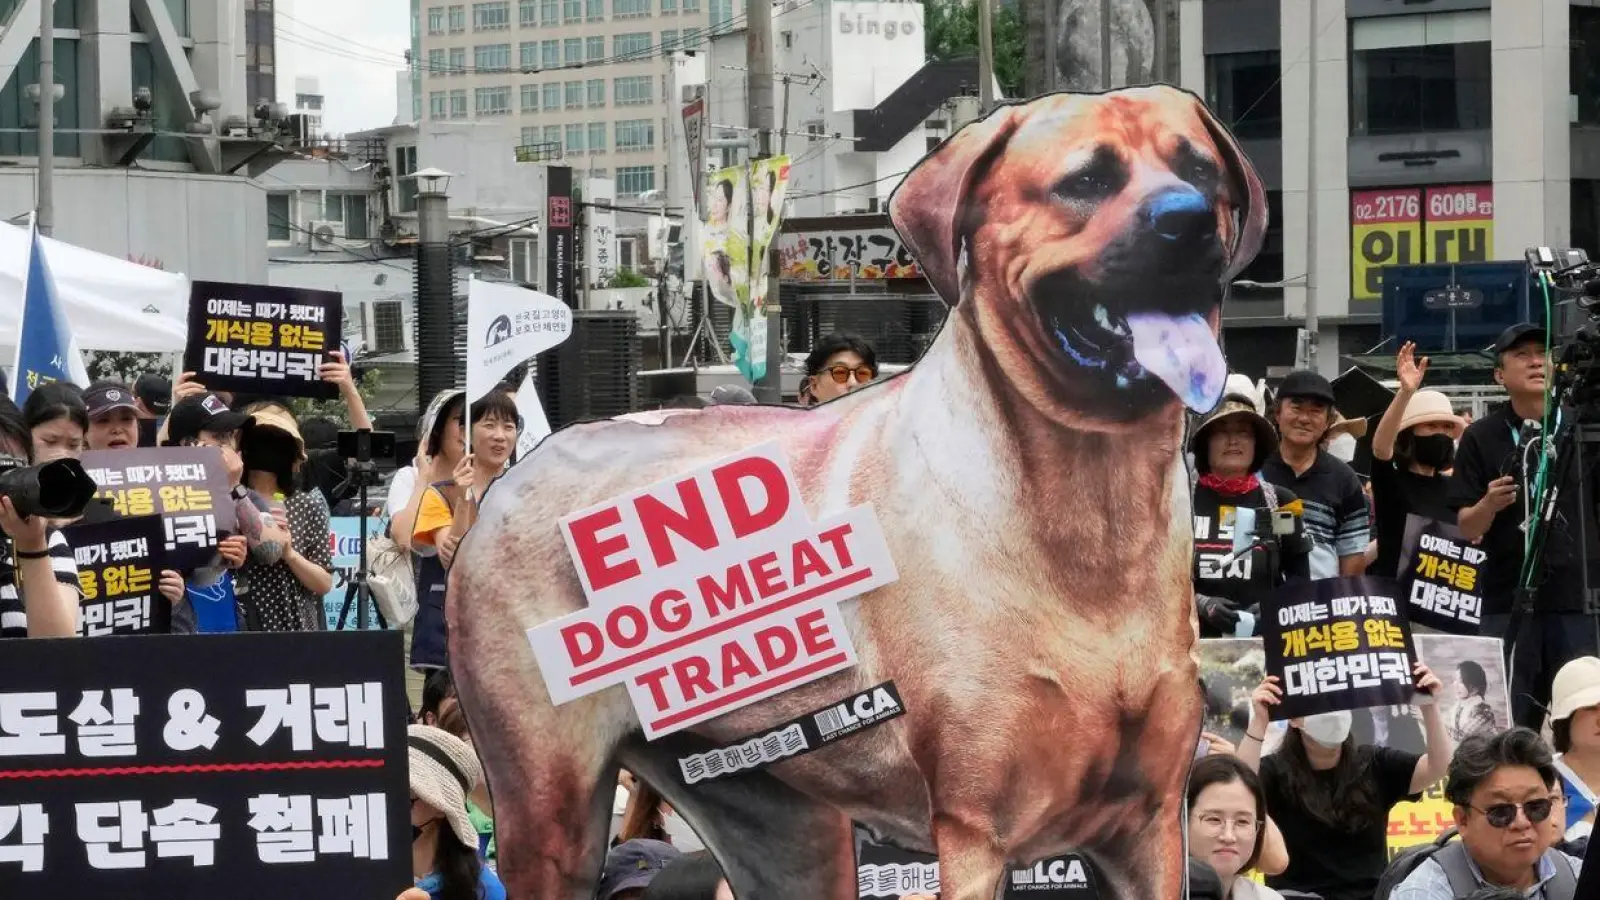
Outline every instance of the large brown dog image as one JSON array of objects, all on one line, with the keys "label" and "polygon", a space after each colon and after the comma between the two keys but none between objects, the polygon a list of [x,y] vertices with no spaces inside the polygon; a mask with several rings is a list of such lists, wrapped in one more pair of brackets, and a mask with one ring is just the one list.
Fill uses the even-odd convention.
[{"label": "large brown dog image", "polygon": [[[935,342],[910,371],[815,408],[717,407],[656,420],[580,423],[551,436],[489,491],[452,573],[447,603],[452,664],[494,796],[501,874],[514,900],[591,900],[602,861],[619,765],[657,786],[715,854],[739,900],[846,900],[857,896],[851,820],[899,846],[939,856],[943,900],[994,900],[1006,866],[1077,849],[1093,862],[1103,898],[1178,898],[1185,868],[1180,803],[1201,720],[1193,623],[1188,482],[1181,453],[1185,407],[1215,403],[1226,371],[1215,338],[1224,288],[1257,252],[1267,218],[1262,184],[1234,141],[1191,94],[1160,86],[1095,95],[1054,95],[998,109],[933,150],[892,195],[890,215],[940,295],[956,306]],[[841,604],[859,665],[678,733],[648,742],[621,686],[553,706],[524,632],[586,605],[557,522],[564,515],[773,439],[784,448],[812,517],[870,503],[900,572],[899,581]],[[685,786],[677,759],[746,737],[890,679],[905,698],[905,716],[763,770]]]}]

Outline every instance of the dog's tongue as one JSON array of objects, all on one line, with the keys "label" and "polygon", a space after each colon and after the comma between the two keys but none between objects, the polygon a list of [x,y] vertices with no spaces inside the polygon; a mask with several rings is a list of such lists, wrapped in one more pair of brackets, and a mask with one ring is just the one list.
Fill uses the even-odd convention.
[{"label": "dog's tongue", "polygon": [[1134,355],[1140,365],[1167,385],[1187,407],[1201,413],[1210,411],[1221,397],[1227,374],[1227,365],[1209,324],[1199,313],[1180,316],[1158,313],[1136,313],[1126,318],[1133,337]]}]

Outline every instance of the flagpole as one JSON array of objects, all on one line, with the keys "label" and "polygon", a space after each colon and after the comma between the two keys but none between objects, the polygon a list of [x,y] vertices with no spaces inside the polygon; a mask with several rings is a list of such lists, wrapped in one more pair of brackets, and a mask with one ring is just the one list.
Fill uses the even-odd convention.
[{"label": "flagpole", "polygon": [[38,158],[36,198],[38,229],[48,237],[53,233],[53,194],[55,117],[54,36],[53,20],[55,0],[42,0],[40,29],[38,44]]},{"label": "flagpole", "polygon": [[11,372],[8,386],[8,396],[15,400],[19,395],[22,375],[21,371],[23,343],[22,339],[26,323],[28,305],[27,301],[29,282],[33,274],[32,255],[36,236],[37,220],[35,211],[29,211],[28,216],[29,236],[25,258],[21,309],[19,313],[16,335],[16,346],[11,367]]},{"label": "flagpole", "polygon": [[[476,398],[471,396],[472,390],[471,366],[469,365],[466,380],[466,398],[463,409],[463,419],[465,446],[465,454],[470,457],[472,450],[472,435],[471,406]],[[472,314],[473,306],[472,300],[475,274],[469,272],[467,282],[467,344],[466,353],[469,361],[474,338]]]}]

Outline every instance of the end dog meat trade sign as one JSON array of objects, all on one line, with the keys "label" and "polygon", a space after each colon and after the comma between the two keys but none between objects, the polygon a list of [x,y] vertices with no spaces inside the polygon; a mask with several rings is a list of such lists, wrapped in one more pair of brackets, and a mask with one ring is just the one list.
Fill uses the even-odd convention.
[{"label": "end dog meat trade sign", "polygon": [[529,629],[528,637],[554,704],[561,704],[618,684],[625,684],[648,739],[655,739],[856,665],[856,656],[838,609],[838,602],[895,581],[898,576],[877,521],[870,506],[854,507],[814,523],[802,504],[802,495],[778,442],[770,442],[563,518],[561,528],[589,605],[587,609]]}]

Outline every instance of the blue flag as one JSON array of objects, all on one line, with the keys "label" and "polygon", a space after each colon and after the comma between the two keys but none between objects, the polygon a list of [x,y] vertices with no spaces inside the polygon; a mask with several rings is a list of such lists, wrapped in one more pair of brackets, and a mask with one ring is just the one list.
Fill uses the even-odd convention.
[{"label": "blue flag", "polygon": [[45,256],[42,238],[36,229],[31,229],[29,259],[25,278],[23,310],[18,333],[18,343],[12,395],[18,406],[23,405],[32,391],[41,384],[56,381],[64,381],[87,386],[87,375],[83,361],[57,293]]}]

